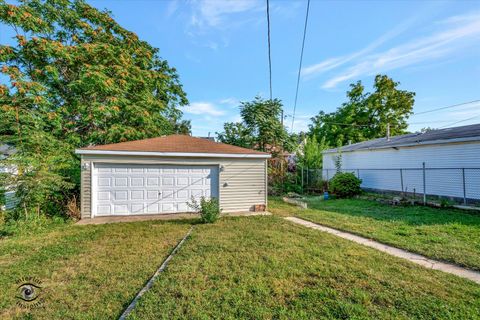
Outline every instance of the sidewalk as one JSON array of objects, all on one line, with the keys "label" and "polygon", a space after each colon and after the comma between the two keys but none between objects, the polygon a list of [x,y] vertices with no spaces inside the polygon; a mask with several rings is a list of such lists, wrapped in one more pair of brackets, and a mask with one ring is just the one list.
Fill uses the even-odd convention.
[{"label": "sidewalk", "polygon": [[430,269],[438,270],[459,276],[470,280],[480,284],[480,272],[464,268],[453,264],[442,262],[428,258],[424,256],[390,246],[379,242],[356,235],[348,232],[340,231],[336,229],[324,226],[294,217],[285,217],[286,220],[311,228],[332,234],[337,236],[378,250],[423,266]]}]

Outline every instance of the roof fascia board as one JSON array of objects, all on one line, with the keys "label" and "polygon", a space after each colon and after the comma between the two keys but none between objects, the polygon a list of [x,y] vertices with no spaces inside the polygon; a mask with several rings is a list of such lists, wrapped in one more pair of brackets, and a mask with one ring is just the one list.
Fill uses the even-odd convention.
[{"label": "roof fascia board", "polygon": [[[480,141],[480,135],[475,137],[448,139],[426,141],[415,143],[396,144],[394,145],[374,147],[367,148],[363,148],[352,150],[341,150],[341,152],[345,152],[366,151],[380,149],[386,149],[404,147],[412,147],[429,145],[446,144],[454,143],[469,142],[475,142]],[[322,152],[325,153],[338,153],[337,149],[332,149]]]},{"label": "roof fascia board", "polygon": [[114,155],[137,156],[152,156],[175,157],[197,157],[220,158],[262,158],[264,159],[272,157],[268,154],[239,154],[217,153],[200,153],[166,152],[157,152],[135,151],[123,151],[101,150],[92,150],[76,149],[75,152],[76,154],[85,155]]}]

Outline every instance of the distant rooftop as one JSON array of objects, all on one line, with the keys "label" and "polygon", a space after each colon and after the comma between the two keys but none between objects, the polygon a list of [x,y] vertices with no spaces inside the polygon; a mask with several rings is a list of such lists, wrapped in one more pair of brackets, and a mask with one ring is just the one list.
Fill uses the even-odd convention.
[{"label": "distant rooftop", "polygon": [[[344,146],[340,148],[341,152],[350,152],[360,150],[367,150],[389,148],[423,145],[434,144],[439,144],[457,142],[480,141],[480,124],[471,125],[433,130],[422,133],[418,132],[404,135],[392,136],[389,140],[385,137],[353,144]],[[331,153],[338,152],[337,148],[324,151],[326,153]]]}]

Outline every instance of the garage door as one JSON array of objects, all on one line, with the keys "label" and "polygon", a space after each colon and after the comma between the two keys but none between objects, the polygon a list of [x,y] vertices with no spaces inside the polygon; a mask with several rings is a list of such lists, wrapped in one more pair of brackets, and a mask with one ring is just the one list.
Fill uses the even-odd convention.
[{"label": "garage door", "polygon": [[94,189],[93,206],[95,216],[149,214],[186,212],[192,210],[186,205],[192,196],[198,199],[202,196],[209,197],[218,197],[218,166],[190,166],[168,165],[136,165],[114,164],[95,164],[93,185]]}]

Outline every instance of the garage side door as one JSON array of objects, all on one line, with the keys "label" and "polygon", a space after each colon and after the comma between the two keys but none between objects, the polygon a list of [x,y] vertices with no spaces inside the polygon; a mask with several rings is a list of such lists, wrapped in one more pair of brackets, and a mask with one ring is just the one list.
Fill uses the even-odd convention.
[{"label": "garage side door", "polygon": [[150,165],[103,164],[96,164],[94,171],[94,206],[94,216],[174,213],[192,211],[187,205],[192,196],[198,199],[202,196],[209,197],[218,197],[218,166]]}]

